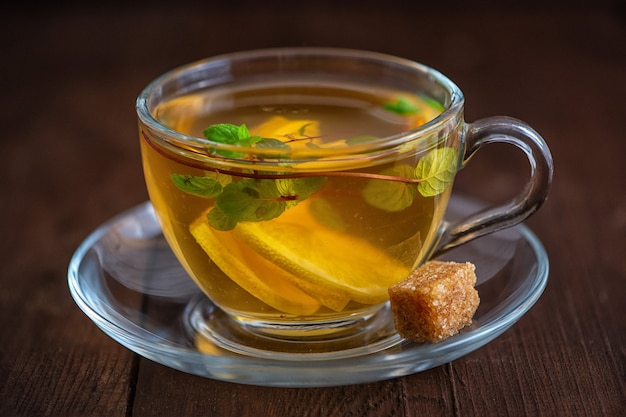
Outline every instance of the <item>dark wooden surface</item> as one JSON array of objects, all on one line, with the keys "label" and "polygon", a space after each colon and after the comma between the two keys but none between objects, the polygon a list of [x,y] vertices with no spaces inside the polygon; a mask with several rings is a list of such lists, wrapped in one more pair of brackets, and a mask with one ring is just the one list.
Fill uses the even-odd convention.
[{"label": "dark wooden surface", "polygon": [[[373,3],[309,2],[296,6],[286,1],[265,9],[260,2],[232,1],[221,7],[200,2],[146,2],[101,6],[50,6],[7,10],[0,14],[0,134],[2,161],[0,219],[0,414],[8,416],[385,416],[619,416],[625,409],[626,170],[626,19],[617,3],[599,1],[587,6],[545,6],[505,8],[486,2],[450,7],[407,7],[396,1]],[[382,382],[333,388],[299,389],[266,388],[214,381],[182,373],[140,358],[105,335],[77,308],[67,289],[66,270],[73,251],[91,231],[114,215],[147,199],[140,166],[134,109],[135,96],[153,78],[172,67],[219,53],[263,47],[301,45],[353,47],[401,55],[436,67],[456,81],[467,96],[467,121],[502,113],[525,120],[546,137],[555,158],[555,178],[548,202],[527,224],[543,241],[551,261],[549,284],[542,298],[515,326],[488,345],[451,363],[417,374]],[[490,201],[500,201],[521,183],[514,169],[525,169],[518,154],[496,147],[483,151],[459,178],[458,189]]]}]

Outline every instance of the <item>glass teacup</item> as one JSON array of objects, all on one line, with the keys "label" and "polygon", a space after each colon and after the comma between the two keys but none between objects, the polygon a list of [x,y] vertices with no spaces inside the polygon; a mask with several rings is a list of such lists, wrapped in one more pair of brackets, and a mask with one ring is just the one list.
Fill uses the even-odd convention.
[{"label": "glass teacup", "polygon": [[[388,301],[388,287],[406,278],[413,269],[440,253],[475,238],[517,224],[537,210],[546,197],[552,177],[552,161],[546,142],[525,123],[506,117],[491,118],[468,124],[463,119],[464,95],[454,83],[435,70],[409,60],[371,52],[324,48],[289,48],[243,52],[206,59],[172,70],[154,81],[138,96],[137,107],[144,171],[150,198],[167,240],[178,259],[211,302],[205,305],[200,320],[209,323],[204,333],[222,346],[236,350],[257,349],[299,351],[295,344],[326,344],[328,350],[359,345],[378,331],[389,328],[388,312],[380,315]],[[490,142],[509,142],[523,151],[530,161],[531,175],[527,186],[514,200],[451,225],[444,218],[456,174],[479,148]]]}]

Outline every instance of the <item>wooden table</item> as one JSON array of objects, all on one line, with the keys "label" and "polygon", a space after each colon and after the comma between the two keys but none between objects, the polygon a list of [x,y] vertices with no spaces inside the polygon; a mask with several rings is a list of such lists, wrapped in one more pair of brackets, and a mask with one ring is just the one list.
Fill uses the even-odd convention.
[{"label": "wooden table", "polygon": [[[133,6],[50,7],[1,13],[0,115],[3,147],[0,261],[0,414],[10,416],[267,416],[364,416],[368,415],[487,416],[617,416],[626,410],[624,382],[626,271],[626,170],[626,28],[624,14],[611,2],[595,2],[593,6],[514,9],[487,7],[402,7],[400,3],[310,2],[296,7],[284,1],[271,8],[237,0],[222,7],[192,3],[137,3]],[[174,66],[219,53],[263,47],[304,45],[350,47],[391,53],[424,62],[449,75],[465,91],[467,121],[502,113],[527,121],[545,137],[554,154],[555,176],[548,202],[527,223],[544,244],[550,259],[549,283],[541,299],[517,324],[491,343],[451,363],[412,375],[380,382],[328,388],[268,388],[211,380],[180,372],[142,358],[107,337],[78,308],[67,290],[67,265],[74,250],[91,231],[111,217],[148,199],[141,171],[134,108],[135,97],[150,80]],[[521,183],[514,170],[524,162],[507,148],[485,149],[460,177],[456,188],[489,201],[501,201]]]}]

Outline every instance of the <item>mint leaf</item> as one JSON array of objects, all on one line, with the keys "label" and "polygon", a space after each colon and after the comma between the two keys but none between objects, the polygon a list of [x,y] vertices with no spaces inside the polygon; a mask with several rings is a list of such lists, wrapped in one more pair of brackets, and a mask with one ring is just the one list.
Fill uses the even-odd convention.
[{"label": "mint leaf", "polygon": [[204,177],[176,174],[177,173],[171,174],[171,180],[179,189],[187,193],[205,198],[211,198],[216,196],[222,192],[222,187],[231,182],[231,177],[227,175],[211,172]]},{"label": "mint leaf", "polygon": [[[326,179],[325,177],[284,178],[272,179],[244,178],[234,183],[231,176],[211,172],[205,177],[197,177],[173,174],[172,180],[176,186],[185,192],[207,198],[216,197],[215,206],[206,216],[210,225],[217,230],[231,230],[239,221],[266,221],[276,218],[288,208],[297,204],[319,189]],[[251,136],[245,124],[239,126],[223,123],[210,126],[202,132],[206,138],[214,142],[232,145],[253,146],[268,149],[290,149],[289,145],[275,138],[263,138],[259,136]],[[245,154],[233,151],[217,150],[217,153],[224,156],[237,157]],[[305,123],[297,131],[303,136],[310,123]]]},{"label": "mint leaf", "polygon": [[283,178],[275,180],[277,189],[282,198],[286,201],[287,207],[292,207],[304,200],[319,189],[326,180],[326,177],[306,177],[302,178]]},{"label": "mint leaf", "polygon": [[242,123],[237,129],[237,136],[239,140],[240,141],[244,141],[250,138],[250,133],[246,125]]},{"label": "mint leaf", "polygon": [[[212,125],[203,131],[205,138],[211,141],[224,144],[233,145],[250,146],[263,139],[259,136],[251,136],[249,130],[245,124],[238,126],[226,123]],[[240,157],[246,154],[240,152],[221,150],[217,150],[216,153],[223,156],[230,157]]]},{"label": "mint leaf", "polygon": [[263,139],[259,136],[251,136],[249,130],[245,124],[238,126],[226,123],[212,125],[203,131],[205,138],[212,141],[225,144],[248,146],[250,146]]},{"label": "mint leaf", "polygon": [[247,131],[246,125],[239,126],[223,123],[225,124],[218,124],[212,125],[203,131],[205,138],[212,141],[225,144],[237,144],[241,141],[240,136],[242,127]]},{"label": "mint leaf", "polygon": [[209,225],[215,229],[222,231],[226,231],[234,229],[237,223],[237,221],[223,213],[221,210],[214,206],[209,212],[206,217]]},{"label": "mint leaf", "polygon": [[415,178],[422,180],[418,185],[418,190],[420,194],[426,197],[434,196],[443,192],[452,182],[458,166],[458,153],[456,149],[448,147],[433,149],[425,156],[420,159],[414,172]]},{"label": "mint leaf", "polygon": [[383,104],[384,109],[395,113],[404,116],[409,115],[413,115],[419,113],[419,108],[412,102],[406,98],[401,96],[397,98],[394,102],[388,102]]},{"label": "mint leaf", "polygon": [[[368,182],[364,188],[363,193],[365,200],[372,206],[386,211],[395,212],[403,210],[411,206],[417,193],[417,187],[413,184],[408,184],[400,181],[380,180],[375,179]],[[414,170],[412,166],[405,164],[401,164],[382,171],[381,174],[397,177],[409,178],[413,178]]]},{"label": "mint leaf", "polygon": [[326,177],[306,177],[304,178],[297,178],[293,179],[292,194],[298,196],[298,200],[301,201],[307,198],[319,189],[327,179]]},{"label": "mint leaf", "polygon": [[259,136],[259,140],[255,143],[256,148],[273,149],[289,149],[290,147],[289,145],[277,139],[273,138],[260,138]]},{"label": "mint leaf", "polygon": [[296,193],[294,189],[294,184],[295,178],[281,178],[275,180],[278,193],[283,196],[296,196]]},{"label": "mint leaf", "polygon": [[420,94],[420,98],[428,105],[432,108],[436,110],[441,112],[445,110],[444,106],[438,101],[424,94]]},{"label": "mint leaf", "polygon": [[225,187],[223,191],[216,199],[216,207],[229,217],[235,221],[250,221],[254,222],[270,220],[279,216],[286,208],[286,202],[281,197],[274,180],[258,180],[246,178],[240,181],[231,183]]}]

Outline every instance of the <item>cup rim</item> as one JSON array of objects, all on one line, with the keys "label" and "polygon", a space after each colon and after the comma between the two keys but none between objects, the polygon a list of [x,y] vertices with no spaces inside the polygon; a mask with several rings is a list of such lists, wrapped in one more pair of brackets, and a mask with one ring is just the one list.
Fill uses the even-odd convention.
[{"label": "cup rim", "polygon": [[[136,110],[139,120],[155,135],[157,140],[166,141],[171,148],[182,145],[217,151],[228,151],[246,154],[262,155],[267,158],[282,157],[295,161],[328,157],[335,158],[348,158],[352,155],[374,154],[389,151],[403,144],[414,141],[422,137],[428,137],[450,121],[462,113],[464,105],[464,95],[458,86],[440,71],[416,61],[384,53],[357,49],[326,47],[281,47],[256,49],[233,52],[212,56],[181,65],[162,74],[147,85],[136,98]],[[411,69],[425,77],[431,82],[442,86],[449,95],[449,102],[441,113],[433,119],[415,128],[394,135],[378,138],[363,144],[352,145],[347,148],[293,150],[273,149],[260,149],[251,146],[231,145],[211,141],[207,139],[182,133],[164,125],[153,116],[149,107],[149,100],[152,94],[166,83],[183,73],[191,72],[214,65],[219,65],[229,61],[256,59],[265,57],[314,56],[337,57],[374,61]],[[223,160],[236,160],[237,158],[218,156]]]}]

